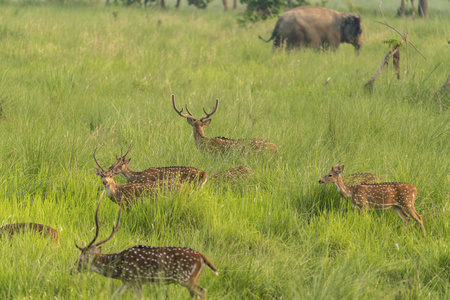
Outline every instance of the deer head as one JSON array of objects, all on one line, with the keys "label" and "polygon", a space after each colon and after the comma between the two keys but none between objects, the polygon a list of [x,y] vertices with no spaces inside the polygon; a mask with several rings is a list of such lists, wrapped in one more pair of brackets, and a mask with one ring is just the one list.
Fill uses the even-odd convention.
[{"label": "deer head", "polygon": [[[117,159],[115,163],[110,167],[106,170],[102,167],[96,158],[95,153],[96,155],[97,148],[96,148],[93,155],[94,159],[96,163],[100,169],[95,168],[95,174],[100,177],[101,177],[103,185],[105,186],[109,186],[113,184],[114,184],[114,182],[113,177],[117,175],[119,172],[117,168],[119,167],[122,162],[122,160]],[[123,156],[124,158],[128,153],[128,152]]]},{"label": "deer head", "polygon": [[206,137],[204,136],[203,127],[207,126],[211,123],[211,119],[209,119],[216,111],[218,107],[219,101],[220,100],[216,99],[216,104],[215,106],[209,114],[203,107],[203,111],[206,115],[204,116],[199,119],[198,119],[192,115],[188,109],[187,104],[185,105],[186,111],[189,114],[183,114],[183,108],[180,110],[177,109],[174,98],[174,95],[172,95],[172,101],[174,110],[182,117],[187,119],[187,122],[192,126],[194,130],[194,134],[198,133],[201,137]]},{"label": "deer head", "polygon": [[339,175],[343,172],[344,168],[344,165],[340,166],[340,163],[336,164],[338,165],[333,166],[330,172],[322,178],[319,181],[320,184],[331,183],[337,183]]}]

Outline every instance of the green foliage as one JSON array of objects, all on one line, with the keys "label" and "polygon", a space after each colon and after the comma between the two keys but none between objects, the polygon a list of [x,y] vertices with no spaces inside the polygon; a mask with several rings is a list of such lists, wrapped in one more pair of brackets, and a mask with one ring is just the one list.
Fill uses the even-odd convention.
[{"label": "green foliage", "polygon": [[364,13],[366,9],[365,8],[364,6],[360,5],[356,5],[353,0],[345,0],[345,1],[347,5],[349,13],[350,12],[360,13]]},{"label": "green foliage", "polygon": [[242,24],[264,20],[269,18],[278,16],[281,12],[283,8],[291,8],[311,4],[305,0],[241,0],[241,3],[247,5],[247,7],[242,18],[238,20]]},{"label": "green foliage", "polygon": [[381,41],[385,44],[389,44],[388,45],[392,46],[392,48],[394,48],[401,44],[401,39],[387,39],[389,40],[385,40]]}]

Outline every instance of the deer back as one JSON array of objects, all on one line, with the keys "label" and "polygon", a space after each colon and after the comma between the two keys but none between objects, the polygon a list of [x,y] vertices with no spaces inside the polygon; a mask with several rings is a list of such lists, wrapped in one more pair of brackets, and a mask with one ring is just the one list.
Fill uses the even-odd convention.
[{"label": "deer back", "polygon": [[138,198],[146,195],[155,196],[162,193],[166,190],[172,191],[170,190],[180,189],[182,186],[180,182],[172,180],[158,180],[160,181],[144,182],[135,182],[129,183],[122,185],[117,185],[107,194],[109,198],[118,204],[123,197],[125,200],[125,204],[128,205],[132,202]]},{"label": "deer back", "polygon": [[414,185],[407,183],[394,182],[392,183],[365,184],[350,186],[352,193],[352,198],[356,204],[365,204],[360,202],[367,201],[369,206],[377,208],[388,208],[393,205],[403,208],[413,207],[417,194],[417,189]]},{"label": "deer back", "polygon": [[249,177],[252,171],[250,168],[241,165],[236,167],[231,168],[219,173],[214,174],[213,178],[216,180],[225,181],[231,183],[235,183],[239,181],[241,179],[245,179]]},{"label": "deer back", "polygon": [[41,224],[35,223],[14,223],[12,224],[8,224],[4,226],[0,227],[0,237],[2,234],[6,234],[10,236],[15,235],[13,234],[26,231],[30,231],[38,233],[46,237],[50,237],[53,241],[54,245],[57,245],[59,236],[57,230],[49,226]]},{"label": "deer back", "polygon": [[206,181],[207,175],[205,171],[202,171],[192,167],[180,166],[171,166],[169,167],[152,167],[140,172],[136,172],[129,170],[132,172],[121,172],[120,175],[126,178],[128,182],[144,182],[164,180],[171,180],[175,179],[181,182],[195,182],[202,183]]},{"label": "deer back", "polygon": [[107,276],[127,282],[133,282],[137,281],[142,284],[153,282],[168,284],[174,283],[183,285],[190,280],[199,276],[205,264],[217,275],[217,270],[207,258],[202,254],[189,248],[181,247],[163,247],[135,246],[115,254],[107,254],[108,259],[102,259],[99,265],[104,265],[102,272]]}]

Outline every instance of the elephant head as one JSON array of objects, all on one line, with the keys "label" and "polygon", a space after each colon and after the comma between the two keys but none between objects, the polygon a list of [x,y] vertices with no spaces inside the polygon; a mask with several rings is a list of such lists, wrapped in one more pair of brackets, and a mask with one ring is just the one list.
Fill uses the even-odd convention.
[{"label": "elephant head", "polygon": [[353,45],[358,52],[363,45],[361,19],[359,15],[354,13],[349,13],[347,14],[343,14],[343,20],[341,30],[341,37],[342,41]]}]

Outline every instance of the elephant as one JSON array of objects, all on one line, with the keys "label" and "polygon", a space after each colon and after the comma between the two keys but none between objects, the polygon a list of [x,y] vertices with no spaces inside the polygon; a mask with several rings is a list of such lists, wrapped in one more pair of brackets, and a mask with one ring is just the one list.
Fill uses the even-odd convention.
[{"label": "elephant", "polygon": [[342,13],[328,8],[313,6],[301,6],[288,11],[279,17],[270,39],[266,40],[259,36],[259,38],[266,42],[273,40],[273,44],[274,48],[284,46],[288,48],[294,48],[304,46],[326,49],[330,48],[334,50],[338,48],[341,43],[348,43],[353,45],[358,52],[363,45],[361,19],[359,15],[355,13]]}]

